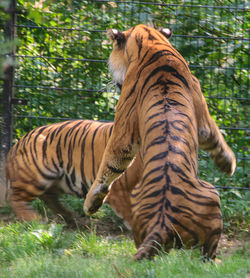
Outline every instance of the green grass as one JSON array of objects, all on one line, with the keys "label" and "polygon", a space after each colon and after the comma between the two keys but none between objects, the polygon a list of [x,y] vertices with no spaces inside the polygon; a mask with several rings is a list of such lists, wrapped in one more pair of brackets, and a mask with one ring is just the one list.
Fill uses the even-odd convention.
[{"label": "green grass", "polygon": [[[88,229],[81,227],[77,229],[69,229],[65,225],[53,222],[49,224],[42,224],[37,222],[25,223],[11,221],[7,224],[1,223],[0,228],[0,278],[46,277],[50,278],[93,277],[110,278],[114,277],[131,278],[152,277],[159,278],[172,277],[176,278],[201,277],[221,278],[228,277],[245,277],[250,274],[249,259],[249,252],[250,248],[246,233],[249,229],[249,218],[248,214],[249,196],[230,192],[222,195],[222,207],[225,231],[231,237],[237,235],[237,239],[242,243],[232,248],[230,244],[225,248],[220,248],[217,256],[223,263],[217,264],[211,262],[203,263],[199,250],[172,250],[169,254],[161,253],[152,260],[134,261],[133,256],[136,251],[133,240],[121,231],[125,229],[121,221],[106,204],[92,219]],[[81,213],[82,209],[82,200],[66,197],[63,200],[72,208]],[[35,201],[34,206],[40,211],[50,215],[49,211],[45,211],[43,204]],[[0,212],[2,216],[11,214],[11,208],[3,208]],[[109,232],[109,227],[116,228],[116,233]]]},{"label": "green grass", "polygon": [[247,247],[242,247],[237,249],[231,254],[219,253],[218,257],[223,262],[217,265],[211,262],[203,263],[198,250],[173,250],[168,254],[163,253],[151,260],[144,260],[136,263],[133,259],[133,255],[136,251],[132,240],[124,236],[116,238],[98,236],[94,229],[87,232],[77,230],[73,231],[68,229],[62,225],[54,223],[48,224],[42,224],[35,222],[29,223],[23,223],[18,222],[0,226],[0,277],[8,278],[9,277],[48,277],[50,278],[71,277],[155,277],[159,278],[166,277],[245,277],[249,270]]}]

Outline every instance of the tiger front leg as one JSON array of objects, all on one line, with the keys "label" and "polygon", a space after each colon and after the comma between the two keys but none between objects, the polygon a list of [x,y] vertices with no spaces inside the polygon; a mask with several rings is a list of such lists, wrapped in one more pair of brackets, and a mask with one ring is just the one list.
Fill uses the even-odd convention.
[{"label": "tiger front leg", "polygon": [[215,165],[217,166],[219,170],[230,175],[234,173],[236,166],[236,159],[234,154],[230,147],[227,144],[217,125],[210,115],[206,101],[202,93],[199,81],[194,75],[193,78],[193,87],[197,94],[193,94],[196,116],[198,124],[198,133],[199,147],[204,150],[207,151],[214,160]]},{"label": "tiger front leg", "polygon": [[219,170],[231,176],[234,172],[236,167],[236,159],[234,154],[230,147],[227,144],[217,125],[212,118],[208,115],[207,123],[199,129],[199,144],[200,148],[208,152],[213,159],[215,164]]},{"label": "tiger front leg", "polygon": [[84,204],[84,211],[86,215],[90,215],[94,213],[102,206],[103,200],[108,193],[108,183],[105,176],[101,179],[103,180],[99,180],[99,179],[94,182],[91,188],[86,197]]},{"label": "tiger front leg", "polygon": [[109,191],[109,187],[113,181],[121,175],[126,169],[132,160],[136,152],[136,151],[124,144],[118,145],[118,147],[114,148],[115,145],[111,139],[110,140],[105,150],[101,164],[98,172],[97,177],[90,189],[86,197],[84,205],[84,210],[85,214],[89,215],[95,213],[102,205],[103,201],[105,197]]}]

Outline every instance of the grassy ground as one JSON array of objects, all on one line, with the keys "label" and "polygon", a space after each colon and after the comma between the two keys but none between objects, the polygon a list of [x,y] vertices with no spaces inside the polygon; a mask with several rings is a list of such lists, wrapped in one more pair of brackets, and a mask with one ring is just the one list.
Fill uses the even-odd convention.
[{"label": "grassy ground", "polygon": [[[249,259],[249,241],[246,234],[249,225],[247,218],[243,217],[243,222],[239,223],[244,229],[229,229],[228,235],[223,235],[217,257],[223,262],[216,264],[211,262],[203,263],[198,250],[172,250],[169,254],[161,253],[152,260],[144,260],[140,262],[135,262],[132,257],[136,250],[130,234],[109,208],[105,207],[93,218],[82,222],[77,229],[69,229],[64,224],[53,221],[48,224],[43,224],[35,222],[29,223],[22,223],[9,218],[12,213],[6,209],[2,211],[2,222],[0,228],[0,277],[8,278],[37,277],[62,278],[81,277],[136,277],[153,277],[157,278],[166,277],[231,277],[246,277],[250,274]],[[75,203],[75,209],[82,208],[82,203]]]}]

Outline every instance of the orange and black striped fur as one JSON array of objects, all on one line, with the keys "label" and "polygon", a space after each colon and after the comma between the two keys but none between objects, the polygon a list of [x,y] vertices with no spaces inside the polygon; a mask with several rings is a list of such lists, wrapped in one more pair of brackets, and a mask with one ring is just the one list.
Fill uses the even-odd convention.
[{"label": "orange and black striped fur", "polygon": [[[232,175],[236,166],[235,156],[224,140],[216,124],[210,116],[206,102],[200,88],[198,80],[192,75],[186,62],[177,50],[173,48],[164,33],[143,25],[139,25],[126,31],[108,30],[108,35],[113,43],[113,49],[109,61],[110,68],[116,82],[122,85],[121,95],[117,105],[113,131],[104,153],[97,177],[88,194],[84,204],[85,214],[93,214],[101,205],[103,199],[106,195],[113,180],[123,173],[137,152],[140,151],[143,163],[142,178],[132,191],[130,200],[132,213],[131,225],[137,250],[135,260],[153,256],[162,246],[166,250],[175,247],[201,247],[206,258],[214,258],[222,230],[222,220],[219,196],[214,186],[197,178],[197,159],[198,145],[209,152],[218,167],[223,171]],[[113,184],[112,189],[117,185]]]},{"label": "orange and black striped fur", "polygon": [[[84,198],[96,176],[102,157],[105,148],[112,131],[113,123],[105,123],[87,120],[77,120],[58,123],[40,127],[33,130],[20,139],[13,147],[8,154],[6,162],[6,176],[10,183],[11,188],[10,197],[10,201],[13,208],[18,217],[24,220],[28,221],[40,218],[40,215],[31,208],[30,202],[36,198],[43,200],[53,211],[62,216],[69,223],[74,223],[75,214],[59,202],[59,197],[61,193],[73,194]],[[128,187],[133,187],[138,181],[140,175],[141,163],[139,156],[135,162],[129,169],[130,174],[126,174],[116,181],[123,192],[121,192],[122,196],[132,190]],[[112,197],[111,205],[117,213],[122,215],[125,220],[132,214],[127,207],[123,204],[127,198],[123,198],[117,203],[116,197]],[[125,211],[121,211],[124,207]]]}]

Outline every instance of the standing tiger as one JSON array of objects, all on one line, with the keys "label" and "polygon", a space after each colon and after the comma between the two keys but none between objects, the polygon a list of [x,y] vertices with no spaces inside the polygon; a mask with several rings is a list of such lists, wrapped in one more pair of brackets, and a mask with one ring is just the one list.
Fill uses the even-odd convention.
[{"label": "standing tiger", "polygon": [[[164,34],[150,27],[143,25],[139,25],[126,31],[108,30],[108,36],[113,43],[113,50],[110,56],[109,63],[110,70],[113,74],[115,82],[121,85],[121,95],[117,105],[113,130],[104,153],[102,161],[95,181],[87,195],[84,205],[85,214],[91,214],[97,211],[106,195],[113,180],[123,173],[137,152],[140,151],[143,165],[142,176],[139,182],[132,191],[130,200],[132,212],[131,225],[134,239],[137,249],[135,260],[153,256],[162,246],[167,252],[170,248],[183,246],[201,248],[205,258],[215,258],[217,245],[222,231],[222,219],[219,196],[214,186],[197,178],[197,160],[198,144],[203,149],[208,151],[214,159],[217,166],[223,171],[233,175],[236,165],[236,160],[232,151],[225,141],[216,124],[210,116],[207,105],[198,81],[191,73],[185,60],[172,46]],[[113,184],[112,189],[117,185]]]},{"label": "standing tiger", "polygon": [[[74,224],[74,213],[62,205],[59,201],[59,197],[61,193],[73,194],[79,197],[85,197],[96,176],[102,157],[104,150],[112,131],[113,123],[105,123],[87,120],[77,120],[58,123],[40,127],[33,130],[21,138],[12,148],[8,154],[6,162],[6,176],[10,183],[11,189],[10,198],[10,202],[15,212],[19,218],[28,221],[41,218],[40,215],[31,208],[30,202],[38,197],[45,202],[48,207],[64,218],[66,222]],[[133,164],[124,175],[116,181],[118,187],[121,189],[119,195],[120,200],[117,203],[116,196],[112,197],[110,204],[117,213],[122,215],[124,220],[128,222],[131,214],[130,207],[125,207],[128,197],[123,195],[131,191],[130,187],[135,185],[138,181],[141,175],[141,163],[139,155],[135,160]]]}]

